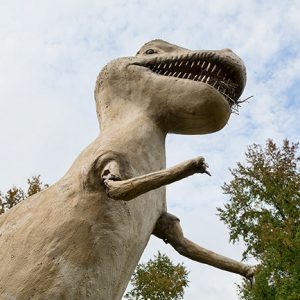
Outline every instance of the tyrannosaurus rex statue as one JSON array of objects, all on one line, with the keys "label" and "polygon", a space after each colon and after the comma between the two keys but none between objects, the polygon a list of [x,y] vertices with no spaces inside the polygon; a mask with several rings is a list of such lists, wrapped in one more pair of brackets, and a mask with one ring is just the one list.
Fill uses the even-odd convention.
[{"label": "tyrannosaurus rex statue", "polygon": [[251,278],[254,274],[253,268],[200,247],[184,237],[178,219],[166,211],[165,185],[196,173],[208,173],[204,159],[199,157],[165,170],[165,137],[168,132],[184,134],[207,134],[221,129],[226,123],[244,88],[246,77],[243,62],[229,49],[218,51],[191,51],[160,40],[154,40],[144,45],[134,57],[116,59],[104,67],[97,79],[95,91],[96,106],[102,132],[79,156],[68,171],[59,181],[43,191],[27,199],[0,217],[0,299],[26,300],[31,299],[91,299],[112,300],[121,298],[142,253],[152,233],[169,243],[180,253],[194,260]]}]

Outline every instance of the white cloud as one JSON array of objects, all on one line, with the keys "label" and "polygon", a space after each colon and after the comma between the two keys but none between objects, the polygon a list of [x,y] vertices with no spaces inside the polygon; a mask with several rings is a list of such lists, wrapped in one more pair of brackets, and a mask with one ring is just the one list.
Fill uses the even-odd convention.
[{"label": "white cloud", "polygon": [[[239,116],[233,116],[225,129],[213,135],[201,136],[169,136],[167,143],[168,164],[171,165],[198,155],[205,155],[214,177],[194,176],[168,188],[168,207],[181,218],[186,234],[207,247],[237,259],[241,257],[242,247],[229,245],[226,229],[215,215],[215,207],[224,201],[220,186],[229,176],[228,167],[233,167],[237,160],[242,160],[247,145],[253,142],[262,143],[270,137],[279,142],[285,137],[298,140],[300,104],[296,90],[300,72],[299,46],[300,42],[300,4],[295,1],[201,1],[48,1],[10,1],[0,3],[0,137],[2,144],[0,155],[0,190],[4,191],[14,184],[24,184],[28,176],[41,173],[44,180],[51,183],[61,177],[81,150],[97,135],[98,130],[93,97],[93,89],[96,76],[105,63],[116,57],[134,54],[143,43],[154,38],[162,38],[185,47],[194,49],[203,48],[207,49],[232,48],[242,56],[248,68],[248,85],[244,95],[256,96],[241,108]],[[237,299],[234,282],[238,280],[236,276],[183,259],[191,273],[191,283],[184,299]],[[179,261],[183,260],[170,247],[153,238],[145,253],[144,259],[151,256],[158,247]]]}]

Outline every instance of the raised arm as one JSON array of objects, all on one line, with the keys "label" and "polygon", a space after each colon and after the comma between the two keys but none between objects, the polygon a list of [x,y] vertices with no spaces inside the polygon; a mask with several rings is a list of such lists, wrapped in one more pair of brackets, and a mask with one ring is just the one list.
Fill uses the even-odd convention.
[{"label": "raised arm", "polygon": [[151,173],[137,177],[126,180],[122,180],[116,175],[108,171],[102,175],[102,179],[106,187],[106,191],[110,198],[118,200],[123,200],[127,201],[147,192],[182,179],[196,173],[205,173],[210,174],[207,170],[207,165],[205,162],[203,157],[199,157],[183,162],[170,168]]}]

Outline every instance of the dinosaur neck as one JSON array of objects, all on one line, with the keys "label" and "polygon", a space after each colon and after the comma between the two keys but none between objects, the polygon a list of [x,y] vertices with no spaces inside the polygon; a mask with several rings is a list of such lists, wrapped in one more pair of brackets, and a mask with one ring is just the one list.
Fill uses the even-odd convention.
[{"label": "dinosaur neck", "polygon": [[120,152],[121,153],[126,152],[131,165],[139,173],[155,171],[165,167],[165,134],[156,123],[144,114],[130,111],[131,113],[126,114],[114,120],[114,122],[109,122],[102,127],[100,137],[101,143],[109,144],[112,151]]},{"label": "dinosaur neck", "polygon": [[97,142],[102,148],[105,147],[105,150],[125,153],[131,164],[138,173],[156,171],[165,167],[165,141],[166,133],[157,122],[158,114],[153,114],[153,99],[148,95],[143,95],[143,99],[139,94],[134,92],[134,90],[128,91],[122,95],[117,94],[114,89],[108,86],[101,93],[98,97],[97,113],[99,118],[100,126],[100,136]]}]

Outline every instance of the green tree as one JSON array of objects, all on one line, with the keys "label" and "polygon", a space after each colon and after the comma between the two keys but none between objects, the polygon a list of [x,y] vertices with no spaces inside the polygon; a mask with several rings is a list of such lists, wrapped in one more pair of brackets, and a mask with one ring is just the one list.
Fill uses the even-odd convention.
[{"label": "green tree", "polygon": [[253,287],[245,280],[239,287],[240,298],[250,300],[293,300],[300,299],[300,164],[300,157],[298,153],[298,145],[284,139],[282,147],[278,147],[272,140],[268,140],[265,147],[255,144],[249,147],[246,153],[246,163],[237,163],[237,167],[231,171],[233,178],[230,182],[224,184],[223,190],[230,198],[223,208],[218,208],[220,218],[228,225],[230,232],[230,239],[233,243],[243,239],[246,247],[244,258],[254,257],[259,264]]},{"label": "green tree", "polygon": [[34,194],[39,192],[45,188],[48,187],[48,184],[43,184],[43,183],[40,178],[40,175],[36,176],[33,176],[27,180],[28,187],[26,193],[22,188],[14,186],[5,193],[7,194],[3,195],[0,191],[0,215],[28,197]]},{"label": "green tree", "polygon": [[174,265],[168,256],[159,252],[153,259],[151,259],[145,264],[138,264],[138,265],[132,277],[130,282],[133,287],[133,289],[125,295],[125,299],[136,300],[178,300],[183,299],[184,292],[184,288],[188,286],[188,272],[183,264]]}]

